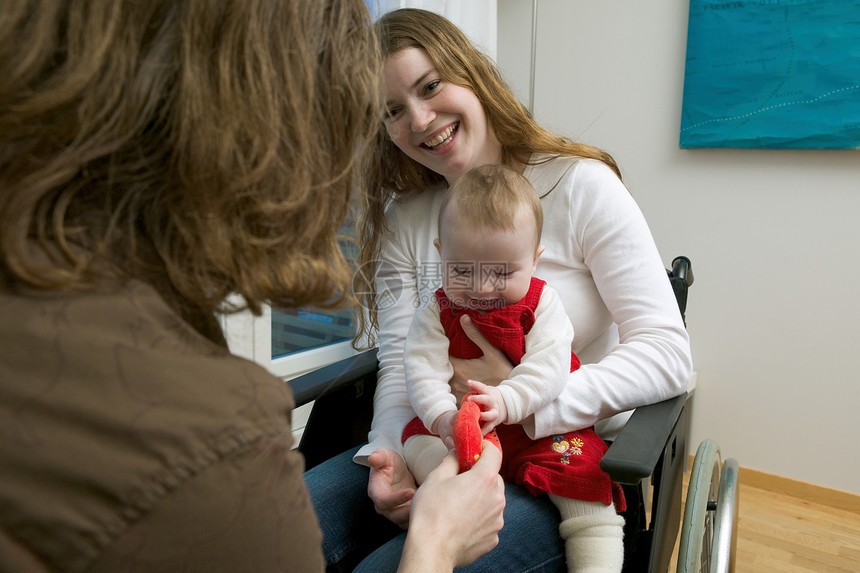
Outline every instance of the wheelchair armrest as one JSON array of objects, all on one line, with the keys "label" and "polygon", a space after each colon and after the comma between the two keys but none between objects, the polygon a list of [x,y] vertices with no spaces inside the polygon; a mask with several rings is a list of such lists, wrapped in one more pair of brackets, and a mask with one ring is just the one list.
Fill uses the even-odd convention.
[{"label": "wheelchair armrest", "polygon": [[352,384],[358,379],[375,372],[378,368],[377,349],[373,348],[290,380],[288,382],[294,394],[297,407],[315,400],[326,394],[342,389]]},{"label": "wheelchair armrest", "polygon": [[304,455],[307,470],[325,461],[328,457],[366,441],[372,422],[373,401],[378,365],[376,349],[372,349],[288,381],[293,391],[297,406],[313,402],[313,406],[303,431],[298,448]]},{"label": "wheelchair armrest", "polygon": [[637,484],[643,479],[652,475],[672,433],[676,425],[687,398],[687,393],[655,404],[636,408],[629,420],[602,459],[600,466],[615,482],[633,485]]}]

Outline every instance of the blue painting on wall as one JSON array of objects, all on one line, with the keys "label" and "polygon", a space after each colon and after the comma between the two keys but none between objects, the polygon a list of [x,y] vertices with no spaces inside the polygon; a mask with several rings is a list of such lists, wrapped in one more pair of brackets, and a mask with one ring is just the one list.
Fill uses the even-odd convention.
[{"label": "blue painting on wall", "polygon": [[860,148],[860,0],[691,0],[690,7],[680,144],[681,148],[736,148],[837,149]]}]

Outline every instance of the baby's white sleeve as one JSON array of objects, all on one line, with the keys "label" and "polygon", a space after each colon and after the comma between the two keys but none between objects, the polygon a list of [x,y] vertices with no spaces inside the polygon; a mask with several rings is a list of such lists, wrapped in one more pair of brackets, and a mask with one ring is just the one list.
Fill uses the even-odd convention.
[{"label": "baby's white sleeve", "polygon": [[510,378],[501,382],[499,389],[502,393],[508,413],[507,423],[519,423],[558,397],[568,382],[571,364],[571,351],[574,331],[557,292],[546,285],[542,292],[541,298],[535,311],[535,322],[525,338],[526,344],[525,352],[520,363],[512,370]]},{"label": "baby's white sleeve", "polygon": [[404,347],[404,371],[409,399],[416,413],[428,429],[441,414],[457,409],[456,400],[450,389],[449,382],[453,374],[453,369],[448,357],[449,341],[440,322],[438,305],[432,304],[417,310],[407,335]]}]

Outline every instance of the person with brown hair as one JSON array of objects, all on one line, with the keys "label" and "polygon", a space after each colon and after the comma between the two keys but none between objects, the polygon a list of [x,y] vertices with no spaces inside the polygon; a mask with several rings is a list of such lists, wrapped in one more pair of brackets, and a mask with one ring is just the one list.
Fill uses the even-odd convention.
[{"label": "person with brown hair", "polygon": [[[366,534],[378,514],[406,529],[416,484],[402,457],[401,435],[414,414],[406,387],[403,358],[404,342],[416,308],[427,304],[442,281],[439,254],[433,243],[440,205],[448,187],[473,168],[486,164],[504,164],[522,174],[538,192],[544,212],[542,239],[545,249],[535,273],[558,292],[576,335],[572,348],[583,364],[569,375],[560,395],[521,422],[530,437],[539,438],[591,427],[604,439],[611,441],[634,408],[681,394],[686,390],[693,370],[689,340],[662,261],[643,214],[621,180],[618,164],[605,151],[555,135],[540,126],[509,90],[495,66],[446,18],[425,10],[403,9],[384,14],[376,24],[382,50],[387,112],[379,127],[376,148],[365,182],[371,189],[381,189],[359,225],[360,269],[377,269],[358,278],[366,283],[362,331],[377,335],[380,367],[374,401],[374,417],[367,445],[340,454],[306,473],[306,482],[323,525],[325,557],[332,567],[362,562],[358,570],[378,572],[394,568],[405,536],[391,529],[376,537]],[[559,514],[545,496],[533,497],[522,485],[506,484],[505,523],[498,546],[464,571],[565,571],[565,550],[559,535]],[[453,375],[450,383],[455,394],[468,392],[467,379],[495,385],[508,378],[514,365],[463,318],[462,328],[482,351],[480,359],[452,359]],[[400,293],[397,300],[376,299],[374,288]]]},{"label": "person with brown hair", "polygon": [[[351,304],[351,271],[338,246],[338,230],[356,206],[372,203],[377,192],[362,184],[362,171],[381,111],[378,52],[366,5],[359,0],[146,0],[3,0],[0,8],[0,336],[0,571],[323,571],[322,536],[303,481],[303,457],[292,448],[290,389],[259,366],[229,353],[215,313],[237,310],[224,302],[234,292],[256,313],[262,305]],[[475,475],[456,476],[456,460],[451,456],[416,494],[412,538],[402,559],[403,571],[445,571],[471,561],[497,543],[504,501],[498,470],[501,456],[493,450]],[[452,519],[453,512],[477,491],[482,499],[468,518]]]}]

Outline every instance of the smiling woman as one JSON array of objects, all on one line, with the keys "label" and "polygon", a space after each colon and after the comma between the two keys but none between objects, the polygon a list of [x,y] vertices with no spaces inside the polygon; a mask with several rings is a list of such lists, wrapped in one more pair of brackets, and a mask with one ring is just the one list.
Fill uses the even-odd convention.
[{"label": "smiling woman", "polygon": [[385,121],[385,127],[392,142],[414,161],[425,166],[444,177],[449,184],[462,175],[469,166],[500,162],[501,146],[496,138],[481,104],[474,92],[463,86],[444,80],[424,50],[412,47],[395,53],[387,59],[384,69],[385,95],[388,111]]},{"label": "smiling woman", "polygon": [[[364,570],[384,571],[399,552],[400,537],[366,539],[367,523],[378,523],[379,514],[404,527],[410,518],[414,479],[401,456],[403,428],[415,417],[406,388],[403,352],[416,309],[433,300],[442,280],[440,256],[433,243],[440,206],[447,189],[467,172],[487,162],[504,164],[527,179],[538,192],[545,215],[541,240],[546,247],[534,274],[559,293],[567,318],[576,332],[572,350],[583,359],[583,367],[569,373],[561,394],[527,420],[534,439],[593,425],[609,439],[625,421],[624,411],[679,394],[687,388],[691,369],[689,341],[660,257],[640,210],[622,183],[614,160],[601,150],[556,135],[539,126],[506,85],[491,60],[474,47],[458,28],[441,16],[422,10],[403,9],[386,14],[376,23],[382,49],[388,117],[380,122],[375,159],[370,163],[366,184],[383,191],[359,224],[360,268],[379,269],[359,276],[368,287],[361,290],[367,313],[358,329],[379,333],[379,369],[372,426],[366,446],[331,458],[305,474],[313,502],[326,524],[327,557],[332,564],[364,560]],[[498,547],[473,565],[475,571],[539,570],[542,565],[563,569],[564,548],[559,539],[558,512],[544,496],[534,498],[521,486],[507,483],[505,521]],[[451,358],[453,393],[468,391],[467,379],[496,384],[512,376],[512,363],[473,328],[462,328],[484,354],[474,359]],[[393,301],[375,297],[393,288],[400,296]],[[341,505],[345,497],[351,501],[348,512]]]}]

